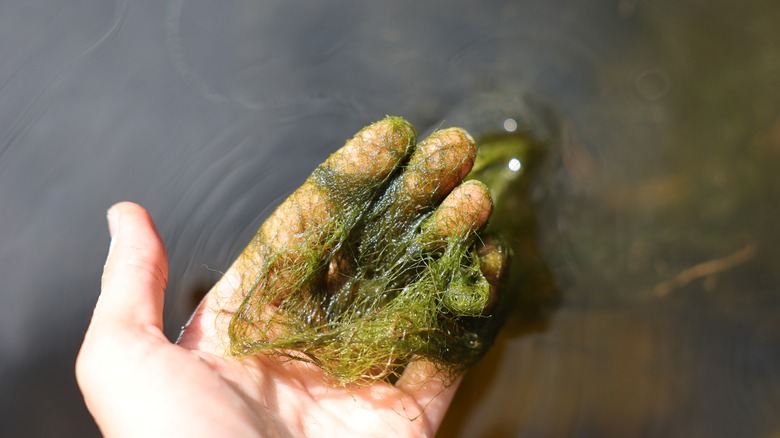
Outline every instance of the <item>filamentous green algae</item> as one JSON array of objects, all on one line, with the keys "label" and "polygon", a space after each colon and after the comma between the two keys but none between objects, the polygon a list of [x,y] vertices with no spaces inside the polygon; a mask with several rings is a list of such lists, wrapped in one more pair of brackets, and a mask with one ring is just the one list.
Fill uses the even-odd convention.
[{"label": "filamentous green algae", "polygon": [[520,141],[494,142],[477,154],[475,141],[461,128],[442,129],[418,143],[414,128],[402,118],[390,117],[364,128],[318,168],[260,229],[245,252],[250,268],[241,288],[246,293],[228,325],[232,355],[264,354],[314,363],[342,385],[394,378],[411,361],[424,360],[435,365],[445,377],[452,377],[476,362],[491,345],[505,314],[500,285],[505,276],[510,251],[497,230],[482,234],[493,205],[490,194],[501,204],[519,175],[516,161],[527,145]]}]

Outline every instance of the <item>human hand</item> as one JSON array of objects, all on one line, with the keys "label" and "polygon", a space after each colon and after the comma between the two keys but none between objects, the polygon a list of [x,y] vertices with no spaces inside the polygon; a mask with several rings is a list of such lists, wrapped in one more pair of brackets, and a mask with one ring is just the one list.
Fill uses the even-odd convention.
[{"label": "human hand", "polygon": [[[422,361],[410,363],[395,384],[379,381],[369,385],[338,387],[330,385],[322,370],[314,365],[297,361],[281,362],[262,354],[242,357],[231,356],[227,344],[227,314],[234,313],[240,302],[242,280],[259,260],[251,245],[205,298],[176,345],[169,342],[162,333],[162,307],[168,268],[164,248],[148,214],[139,206],[123,202],[110,209],[108,218],[113,241],[103,276],[102,291],[77,362],[77,377],[87,405],[104,434],[111,436],[214,436],[348,436],[433,436],[441,422],[459,381],[445,381],[435,368]],[[473,160],[473,146],[458,156],[431,152],[431,164],[446,169],[436,181],[422,181],[420,196],[434,188],[436,203],[443,202],[439,213],[447,216],[445,233],[460,229],[481,227],[489,216],[490,204],[487,194],[477,185],[469,184],[445,197],[467,172]],[[330,212],[317,215],[311,207],[317,196],[309,190],[299,190],[271,216],[259,233],[274,236],[270,242],[293,241],[300,232],[294,227],[317,225],[329,219]],[[374,162],[365,175],[370,178],[384,178],[390,169],[377,159],[376,152],[359,148],[338,153],[331,158],[343,169]],[[315,242],[304,239],[297,248],[310,248]],[[286,263],[303,263],[291,256]]]}]

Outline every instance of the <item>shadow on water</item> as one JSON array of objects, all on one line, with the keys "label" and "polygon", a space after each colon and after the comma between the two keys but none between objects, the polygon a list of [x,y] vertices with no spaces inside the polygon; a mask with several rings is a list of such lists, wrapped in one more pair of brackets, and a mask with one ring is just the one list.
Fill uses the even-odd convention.
[{"label": "shadow on water", "polygon": [[[386,114],[402,115],[421,128],[459,123],[484,134],[502,124],[530,98],[553,111],[557,137],[528,189],[535,216],[520,227],[531,236],[521,255],[542,266],[544,289],[540,307],[524,305],[484,361],[468,373],[440,436],[773,436],[780,433],[780,317],[780,237],[777,226],[780,214],[780,6],[770,1],[591,1],[382,2],[336,1],[301,9],[285,1],[72,1],[66,6],[50,0],[12,1],[0,3],[0,306],[0,436],[98,435],[79,397],[72,375],[73,361],[97,295],[101,268],[108,244],[103,215],[112,202],[131,199],[149,208],[172,257],[165,330],[174,337],[202,292],[218,278],[270,211],[351,133]],[[533,110],[515,121],[541,116]]]}]

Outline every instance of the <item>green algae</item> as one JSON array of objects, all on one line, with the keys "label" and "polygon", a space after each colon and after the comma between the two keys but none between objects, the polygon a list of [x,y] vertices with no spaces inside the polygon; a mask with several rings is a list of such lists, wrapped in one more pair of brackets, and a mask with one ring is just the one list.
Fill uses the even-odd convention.
[{"label": "green algae", "polygon": [[[338,384],[363,383],[396,377],[410,361],[425,360],[436,366],[446,380],[453,377],[479,360],[493,343],[511,301],[498,289],[506,274],[510,250],[499,235],[517,224],[508,208],[515,208],[529,156],[535,151],[531,138],[519,136],[498,137],[482,142],[472,171],[465,179],[474,189],[489,191],[496,203],[496,213],[486,230],[451,231],[445,236],[433,231],[441,226],[435,212],[441,200],[434,195],[439,185],[430,186],[431,196],[409,200],[409,175],[416,175],[421,182],[443,179],[431,158],[415,159],[414,151],[422,149],[410,124],[399,118],[387,118],[391,132],[372,145],[379,151],[403,152],[394,154],[395,168],[383,178],[372,179],[363,174],[344,174],[333,157],[316,169],[306,184],[327,193],[334,207],[327,210],[325,221],[312,221],[300,242],[279,247],[261,228],[250,247],[261,265],[248,287],[238,311],[232,316],[229,329],[231,352],[236,355],[266,354],[314,363],[336,379]],[[356,139],[372,127],[368,127],[356,135]]]}]

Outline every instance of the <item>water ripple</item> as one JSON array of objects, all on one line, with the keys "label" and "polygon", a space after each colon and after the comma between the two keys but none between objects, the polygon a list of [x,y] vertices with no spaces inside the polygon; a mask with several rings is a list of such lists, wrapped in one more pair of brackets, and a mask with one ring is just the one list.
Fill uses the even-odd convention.
[{"label": "water ripple", "polygon": [[83,62],[98,53],[118,35],[126,20],[127,14],[126,0],[114,0],[114,12],[112,17],[106,25],[104,30],[100,32],[85,45],[80,50],[57,69],[18,117],[6,134],[0,140],[0,166],[9,161],[4,155],[11,151],[21,138],[23,138],[52,103],[57,94],[58,88],[62,83],[63,76]]}]

